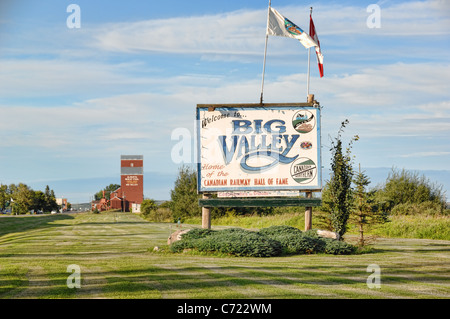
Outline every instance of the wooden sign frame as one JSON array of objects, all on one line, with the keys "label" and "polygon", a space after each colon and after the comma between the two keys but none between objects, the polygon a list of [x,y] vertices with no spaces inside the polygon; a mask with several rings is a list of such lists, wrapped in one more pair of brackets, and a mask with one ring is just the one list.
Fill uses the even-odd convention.
[{"label": "wooden sign frame", "polygon": [[[198,204],[202,207],[202,228],[211,228],[210,213],[210,207],[264,207],[301,206],[306,207],[305,216],[305,229],[311,229],[311,219],[312,207],[316,207],[321,205],[321,199],[316,198],[312,198],[312,192],[321,191],[322,183],[321,176],[321,167],[320,118],[320,106],[317,100],[305,103],[276,103],[254,104],[198,104],[196,110],[197,124],[198,176],[198,192],[203,195]],[[317,154],[315,168],[317,171],[317,179],[314,187],[291,187],[278,188],[274,187],[274,190],[286,190],[288,189],[301,191],[306,193],[306,198],[302,197],[287,197],[225,198],[211,198],[211,194],[225,190],[229,191],[234,189],[219,187],[209,190],[201,185],[202,181],[202,147],[202,136],[200,130],[202,125],[206,126],[213,121],[218,121],[226,117],[225,112],[215,116],[210,117],[211,121],[205,117],[204,119],[200,119],[200,111],[206,112],[213,112],[216,110],[231,110],[230,111],[253,109],[251,110],[275,110],[279,109],[288,110],[296,109],[301,110],[307,110],[313,108],[317,111],[313,114],[318,114],[316,121],[317,138],[314,140]],[[247,187],[242,189],[248,190],[253,188]],[[289,142],[288,136],[285,143]],[[259,190],[256,186],[253,190]],[[239,190],[238,186],[235,190]]]}]

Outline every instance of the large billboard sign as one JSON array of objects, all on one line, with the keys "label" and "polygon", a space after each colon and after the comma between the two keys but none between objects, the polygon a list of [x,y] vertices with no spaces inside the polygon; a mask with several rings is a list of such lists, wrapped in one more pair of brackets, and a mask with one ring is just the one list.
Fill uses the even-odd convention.
[{"label": "large billboard sign", "polygon": [[255,106],[249,107],[244,104],[212,107],[197,105],[198,192],[249,191],[321,190],[320,122],[320,108],[310,106],[266,104],[262,107]]}]

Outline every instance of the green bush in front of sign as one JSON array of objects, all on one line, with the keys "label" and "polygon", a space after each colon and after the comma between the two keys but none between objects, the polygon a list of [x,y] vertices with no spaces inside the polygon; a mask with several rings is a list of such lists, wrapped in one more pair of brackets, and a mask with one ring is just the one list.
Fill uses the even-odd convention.
[{"label": "green bush in front of sign", "polygon": [[327,254],[340,255],[347,255],[352,254],[356,252],[356,247],[348,243],[341,241],[331,239],[327,238],[322,239],[325,243],[324,250],[323,252]]},{"label": "green bush in front of sign", "polygon": [[331,239],[321,238],[310,232],[303,232],[296,228],[289,226],[273,226],[261,229],[259,232],[250,231],[238,228],[231,228],[218,231],[205,229],[194,229],[183,235],[181,240],[172,244],[170,248],[172,252],[181,252],[187,249],[196,250],[202,252],[214,252],[236,256],[255,257],[268,257],[284,255],[321,253],[336,254],[351,254],[355,252],[355,247],[347,243]]},{"label": "green bush in front of sign", "polygon": [[182,237],[182,240],[176,242],[171,245],[171,250],[174,252],[180,252],[186,249],[195,249],[202,252],[216,252],[238,256],[257,257],[267,257],[280,255],[282,250],[280,243],[276,241],[261,235],[256,232],[248,231],[237,228],[232,228],[219,231],[213,231],[209,232],[205,231],[196,231],[193,235],[189,236],[190,231]]}]

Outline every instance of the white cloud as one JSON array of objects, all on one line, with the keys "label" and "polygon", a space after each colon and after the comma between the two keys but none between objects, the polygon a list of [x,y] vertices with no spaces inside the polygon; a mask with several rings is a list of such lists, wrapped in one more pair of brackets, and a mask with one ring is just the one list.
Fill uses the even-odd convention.
[{"label": "white cloud", "polygon": [[240,11],[206,16],[186,17],[113,24],[100,27],[95,37],[99,48],[106,50],[125,52],[140,52],[144,51],[178,53],[190,54],[194,53],[207,54],[242,54],[257,53],[254,48],[263,45],[265,29],[264,25],[266,10]]},{"label": "white cloud", "polygon": [[67,94],[86,94],[96,92],[105,92],[111,86],[127,85],[129,87],[147,81],[137,77],[135,78],[124,76],[124,73],[134,69],[138,66],[132,63],[114,64],[114,65],[90,61],[75,61],[59,59],[8,59],[6,60],[0,60],[0,81],[2,84],[0,87],[0,95],[3,97],[32,97],[59,96]]},{"label": "white cloud", "polygon": [[[421,113],[424,108],[437,116],[444,116],[450,100],[450,95],[446,87],[450,80],[450,65],[441,65],[437,67],[428,63],[415,63],[411,64],[395,63],[396,64],[381,65],[374,67],[357,69],[353,74],[344,74],[320,78],[312,75],[310,90],[328,111],[335,112],[381,114],[396,112],[410,117],[413,112]],[[264,94],[267,101],[280,102],[286,102],[301,101],[306,98],[306,73],[295,73],[274,79],[266,80]],[[435,70],[433,74],[429,72],[431,68]],[[316,66],[312,64],[313,72]]]},{"label": "white cloud", "polygon": [[[96,46],[102,50],[132,53],[147,52],[161,52],[183,54],[193,54],[210,55],[217,58],[233,55],[245,56],[252,55],[260,55],[263,48],[266,23],[267,9],[261,10],[242,10],[221,14],[140,21],[136,22],[118,23],[101,26],[95,31]],[[367,37],[418,36],[446,35],[450,33],[449,23],[450,19],[449,15],[442,12],[442,8],[448,6],[441,1],[432,1],[428,2],[406,2],[398,4],[381,4],[381,29],[372,29],[367,27],[366,21],[370,13],[366,12],[366,7],[361,7],[337,5],[317,5],[314,10],[314,17],[319,36],[328,39],[332,36],[354,36],[358,35]],[[277,8],[280,12],[306,30],[309,24],[309,6],[289,6]],[[296,48],[296,41],[289,40],[281,47],[270,47],[271,51],[276,53],[292,54]]]},{"label": "white cloud", "polygon": [[[39,56],[34,56],[29,44],[16,49],[20,56],[0,60],[0,112],[2,119],[0,147],[22,147],[25,154],[40,147],[53,154],[82,154],[86,156],[115,156],[125,151],[145,150],[145,154],[154,154],[154,167],[165,167],[170,156],[171,132],[176,126],[192,129],[196,103],[254,103],[259,101],[261,79],[258,73],[262,64],[266,9],[250,11],[244,10],[220,14],[91,26],[75,39],[71,47],[79,46],[77,53],[64,56],[64,43],[52,46],[52,30],[41,33],[45,44],[38,47]],[[324,107],[322,128],[324,136],[335,131],[343,119],[350,118],[351,130],[366,139],[409,137],[424,137],[435,138],[427,149],[418,152],[403,149],[393,155],[405,159],[434,154],[446,155],[447,149],[440,149],[438,143],[446,145],[450,134],[450,99],[447,86],[450,81],[450,65],[440,42],[436,55],[435,44],[417,47],[418,42],[404,42],[405,38],[414,39],[411,35],[430,36],[449,32],[450,28],[445,28],[448,18],[440,6],[447,6],[443,1],[409,2],[398,5],[379,3],[382,10],[382,27],[376,30],[367,28],[365,7],[333,6],[315,6],[314,17],[325,52],[325,78],[318,79],[314,54],[311,65],[311,90]],[[264,96],[264,102],[301,102],[306,100],[306,73],[306,51],[296,40],[270,37]],[[303,28],[308,24],[308,6],[276,8]],[[202,71],[209,74],[199,74],[179,55],[196,55],[200,62],[215,60],[218,68]],[[220,65],[220,61],[236,61],[236,74],[231,79]],[[388,38],[402,47],[401,51],[392,53],[384,41]],[[254,62],[258,71],[241,71],[242,62]],[[376,145],[370,140],[364,151],[375,153]],[[442,61],[436,64],[425,62],[432,56]],[[156,57],[167,64],[157,66],[152,57]],[[415,62],[396,63],[405,56]],[[163,59],[169,53],[180,56]],[[289,67],[280,72],[279,65]],[[428,12],[422,14],[429,3]],[[333,69],[340,72],[326,73]],[[389,146],[395,149],[394,141]]]},{"label": "white cloud", "polygon": [[433,152],[418,152],[407,154],[397,156],[400,157],[405,158],[409,158],[413,157],[415,158],[420,157],[418,158],[427,157],[446,156],[450,155],[450,152],[444,151],[437,151]]},{"label": "white cloud", "polygon": [[[99,97],[53,106],[0,105],[4,125],[0,129],[5,134],[17,133],[12,139],[3,139],[0,143],[4,145],[13,145],[22,142],[30,145],[35,143],[29,134],[40,137],[38,143],[45,145],[54,145],[49,140],[60,141],[60,146],[77,140],[76,136],[68,137],[79,128],[87,128],[82,134],[99,133],[94,139],[113,140],[123,138],[133,139],[155,136],[155,129],[170,131],[170,128],[181,126],[190,118],[194,118],[196,104],[209,103],[254,103],[259,101],[260,87],[260,79],[235,81],[222,77],[201,76],[196,74],[168,77],[150,77],[141,81],[166,86],[170,84],[170,90],[165,90],[158,93],[143,93],[145,85],[139,88],[136,93],[114,94],[115,89],[123,84],[140,82],[128,74],[120,74],[121,69],[111,71],[117,82],[109,88],[105,97]],[[450,128],[448,121],[450,117],[450,97],[446,90],[446,83],[450,83],[450,66],[443,66],[430,77],[424,77],[431,65],[417,63],[415,64],[396,64],[364,69],[356,74],[312,79],[311,91],[324,107],[325,121],[329,115],[331,121],[336,114],[342,113],[360,123],[362,130],[373,135],[385,135],[394,133],[398,135],[431,134],[438,132],[447,132]],[[264,94],[264,102],[302,102],[305,98],[306,74],[293,74],[266,79]],[[99,90],[95,80],[108,79],[109,73],[98,72],[96,78],[79,85],[89,86],[92,91]],[[83,71],[76,72],[77,66],[68,66],[75,74],[75,78],[80,79]],[[42,94],[52,96],[54,87],[42,89]],[[66,83],[67,87],[62,84],[62,90],[70,91],[71,85]],[[32,82],[23,81],[23,87],[32,86]],[[99,70],[107,70],[106,66],[99,66]],[[55,72],[65,68],[60,65]],[[50,77],[56,79],[57,75],[53,76],[47,71]],[[428,128],[432,122],[433,132]],[[139,134],[131,133],[137,129]]]}]

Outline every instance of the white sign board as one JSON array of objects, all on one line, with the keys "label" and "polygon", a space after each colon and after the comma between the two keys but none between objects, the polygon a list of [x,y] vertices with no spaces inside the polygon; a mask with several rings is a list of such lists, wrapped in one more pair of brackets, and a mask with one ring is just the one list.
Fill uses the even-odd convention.
[{"label": "white sign board", "polygon": [[315,107],[281,106],[271,106],[265,107],[218,107],[211,109],[207,107],[197,107],[198,192],[204,192],[283,190],[321,190],[320,126],[320,109]]},{"label": "white sign board", "polygon": [[264,190],[261,190],[257,191],[236,191],[218,192],[217,194],[218,198],[235,198],[246,197],[244,198],[251,197],[295,197],[299,196],[299,191],[280,191]]}]

